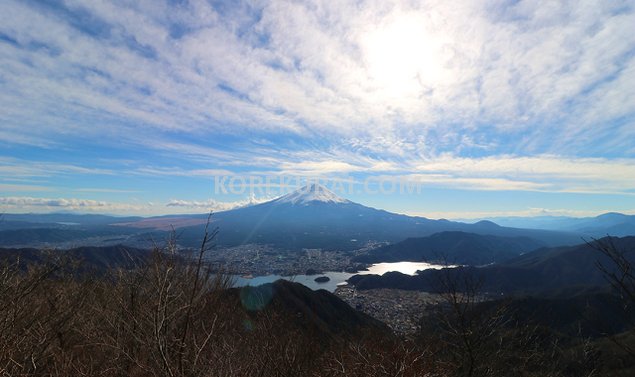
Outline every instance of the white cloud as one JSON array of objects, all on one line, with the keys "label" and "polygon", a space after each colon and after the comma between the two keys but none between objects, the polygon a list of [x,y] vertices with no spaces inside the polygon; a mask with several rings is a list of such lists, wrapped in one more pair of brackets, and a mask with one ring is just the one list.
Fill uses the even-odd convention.
[{"label": "white cloud", "polygon": [[44,148],[49,148],[55,145],[56,143],[50,140],[31,135],[26,135],[20,132],[17,128],[13,130],[9,130],[10,126],[8,125],[2,125],[7,128],[4,130],[0,130],[0,142],[2,142],[13,145],[23,145],[39,147]]},{"label": "white cloud", "polygon": [[147,210],[147,205],[101,201],[87,199],[69,198],[46,198],[24,197],[0,197],[0,206],[9,211],[17,210],[21,212],[30,211],[46,211],[69,210],[84,212],[116,213],[139,212]]},{"label": "white cloud", "polygon": [[35,185],[13,184],[6,184],[0,183],[0,191],[8,192],[27,191],[46,191],[50,190],[50,188],[45,186]]},{"label": "white cloud", "polygon": [[166,205],[168,207],[182,207],[190,209],[204,210],[223,211],[262,203],[270,200],[273,198],[257,198],[253,196],[245,200],[234,201],[230,202],[218,201],[211,199],[204,201],[181,200],[175,199],[170,200]]},{"label": "white cloud", "polygon": [[[371,138],[389,135],[399,137],[410,130],[473,131],[475,126],[494,135],[511,129],[532,132],[536,127],[559,133],[558,148],[566,147],[569,141],[588,138],[619,118],[632,117],[635,101],[632,69],[635,15],[628,3],[592,1],[565,3],[522,1],[513,5],[502,2],[469,2],[459,6],[442,0],[418,4],[405,1],[390,4],[372,0],[360,2],[315,1],[310,4],[283,1],[245,6],[235,4],[226,15],[202,1],[173,7],[161,2],[130,4],[102,2],[65,2],[71,10],[84,9],[109,27],[111,32],[94,38],[46,9],[14,1],[2,2],[1,30],[23,48],[4,42],[0,48],[5,89],[0,99],[12,111],[3,115],[4,120],[34,127],[21,131],[25,142],[39,133],[64,134],[77,131],[87,136],[113,133],[134,138],[145,129],[174,130],[201,133],[287,132],[314,135],[327,131],[334,140],[343,135]],[[526,145],[543,148],[547,153],[553,141],[538,131]],[[612,127],[618,136],[629,132],[633,124]],[[184,30],[177,39],[169,34],[173,28]],[[64,115],[72,110],[77,118],[70,120]]]},{"label": "white cloud", "polygon": [[[563,209],[533,208],[528,209],[507,211],[440,211],[436,212],[432,211],[428,211],[424,213],[412,212],[407,214],[414,216],[422,216],[437,219],[441,218],[452,219],[459,221],[471,221],[499,217],[527,217],[550,216],[583,217],[593,217],[610,212],[615,212],[615,209],[587,210]],[[635,209],[628,210],[620,209],[621,213],[626,214],[635,215]]]},{"label": "white cloud", "polygon": [[75,189],[72,191],[81,192],[87,192],[106,193],[137,193],[141,191],[133,190],[120,189],[100,188],[77,188],[79,189]]},{"label": "white cloud", "polygon": [[[424,187],[429,186],[451,188],[465,190],[509,191],[523,190],[524,191],[549,191],[550,185],[546,183],[528,181],[503,178],[497,178],[485,177],[481,178],[467,177],[460,177],[444,174],[411,174],[402,176],[395,177],[404,182],[411,182],[420,184]],[[380,177],[390,182],[391,177]]]},{"label": "white cloud", "polygon": [[142,175],[161,176],[204,177],[209,177],[229,175],[232,173],[228,170],[224,169],[186,169],[174,167],[141,167],[134,170],[134,172]]},{"label": "white cloud", "polygon": [[[540,155],[528,157],[505,155],[493,157],[471,158],[462,158],[446,155],[423,158],[404,158],[397,161],[388,161],[381,159],[358,156],[349,151],[330,150],[325,152],[304,153],[286,156],[292,162],[274,159],[262,165],[267,170],[254,170],[241,173],[233,173],[228,176],[242,177],[241,181],[248,181],[252,178],[264,182],[267,175],[276,182],[282,177],[299,179],[303,177],[337,180],[344,178],[361,186],[366,178],[373,182],[384,181],[415,182],[424,186],[442,187],[468,190],[529,191],[583,193],[604,193],[628,195],[635,195],[635,159],[579,158],[566,158],[550,155]],[[323,159],[326,153],[331,159]],[[338,161],[351,161],[344,164]]]},{"label": "white cloud", "polygon": [[166,214],[166,210],[165,206],[160,206],[150,202],[145,203],[139,202],[122,202],[77,198],[47,198],[24,196],[0,196],[0,213],[4,212],[9,213],[42,213],[64,211],[70,211],[80,213],[93,213],[123,215],[161,215]]},{"label": "white cloud", "polygon": [[[545,1],[471,1],[460,4],[439,0],[425,2],[368,0],[356,1],[313,1],[235,2],[221,10],[202,0],[176,6],[170,1],[113,2],[67,0],[50,6],[13,0],[0,1],[0,125],[0,140],[4,145],[49,148],[58,160],[74,161],[84,141],[140,153],[141,162],[108,164],[91,161],[59,162],[0,157],[0,176],[13,179],[35,178],[58,180],[73,176],[129,174],[139,176],[198,178],[236,173],[313,176],[377,174],[418,179],[426,184],[452,188],[632,194],[634,189],[635,87],[635,12],[630,1],[585,0],[573,3]],[[85,17],[75,19],[55,7],[82,11]],[[226,205],[203,201],[201,207]]]},{"label": "white cloud", "polygon": [[93,175],[112,175],[116,174],[114,170],[94,167],[87,167],[74,164],[56,163],[44,161],[34,161],[0,156],[0,175],[5,178],[49,177],[67,175],[80,175],[84,174]]},{"label": "white cloud", "polygon": [[[513,191],[518,190],[560,192],[635,194],[635,159],[581,158],[569,158],[553,155],[517,156],[509,155],[475,158],[461,158],[449,154],[416,158],[405,157],[388,160],[357,155],[354,151],[346,150],[333,149],[311,153],[307,152],[285,156],[290,162],[275,160],[268,166],[271,170],[247,172],[251,175],[266,175],[277,176],[282,175],[332,178],[356,176],[359,182],[367,177],[377,179],[412,181],[432,186],[464,189]],[[338,161],[350,161],[345,164]]]},{"label": "white cloud", "polygon": [[327,174],[331,174],[348,173],[362,170],[363,167],[353,165],[346,162],[331,160],[325,160],[321,161],[289,162],[284,162],[279,166],[281,171],[280,174],[303,176],[323,176]]},{"label": "white cloud", "polygon": [[0,198],[0,204],[12,206],[24,205],[29,206],[61,207],[102,207],[106,206],[106,202],[95,201],[93,200],[71,199],[50,199],[26,197],[6,197],[4,198]]},{"label": "white cloud", "polygon": [[[448,156],[414,163],[413,171],[448,174],[456,178],[455,183],[460,186],[462,179],[482,179],[502,178],[516,181],[521,180],[533,182],[533,189],[544,191],[567,192],[614,193],[622,193],[635,194],[635,159],[576,158],[563,158],[556,156],[545,155],[529,157],[503,156],[480,158],[459,158]],[[501,189],[515,189],[502,185]]]}]

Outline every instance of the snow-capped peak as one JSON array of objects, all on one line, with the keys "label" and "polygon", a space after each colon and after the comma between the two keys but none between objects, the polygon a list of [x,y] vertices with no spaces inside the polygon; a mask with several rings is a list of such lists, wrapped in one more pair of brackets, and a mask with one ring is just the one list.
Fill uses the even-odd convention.
[{"label": "snow-capped peak", "polygon": [[338,196],[320,184],[310,184],[299,189],[293,192],[283,196],[275,200],[276,203],[304,204],[307,204],[312,202],[335,203],[349,203],[351,202]]}]

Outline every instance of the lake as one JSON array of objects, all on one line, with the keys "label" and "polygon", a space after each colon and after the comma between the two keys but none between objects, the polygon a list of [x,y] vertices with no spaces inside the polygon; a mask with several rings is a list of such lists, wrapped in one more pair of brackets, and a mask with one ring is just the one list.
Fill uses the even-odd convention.
[{"label": "lake", "polygon": [[[379,263],[371,265],[367,270],[354,273],[327,271],[323,274],[313,275],[299,275],[291,276],[273,275],[259,276],[251,278],[247,278],[240,276],[235,276],[235,286],[239,287],[244,286],[256,286],[273,282],[279,279],[283,279],[300,283],[314,290],[323,289],[334,292],[338,285],[345,284],[346,280],[352,276],[357,274],[361,275],[370,274],[382,275],[387,272],[391,272],[395,271],[410,275],[415,275],[417,270],[438,269],[445,267],[445,266],[426,263],[424,262],[396,262],[392,263]],[[315,282],[315,278],[321,276],[326,276],[330,278],[330,281],[322,283]]]}]

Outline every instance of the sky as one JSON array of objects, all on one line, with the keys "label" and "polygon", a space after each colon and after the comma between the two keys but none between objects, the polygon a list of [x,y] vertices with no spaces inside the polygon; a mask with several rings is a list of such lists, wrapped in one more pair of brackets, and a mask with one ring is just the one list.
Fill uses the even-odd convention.
[{"label": "sky", "polygon": [[319,180],[338,194],[356,202],[395,212],[437,218],[552,215],[591,216],[610,211],[635,213],[635,1],[365,1],[220,1],[212,0],[58,1],[2,0],[0,10],[0,213],[67,211],[149,215],[219,211],[272,199],[305,181]]}]

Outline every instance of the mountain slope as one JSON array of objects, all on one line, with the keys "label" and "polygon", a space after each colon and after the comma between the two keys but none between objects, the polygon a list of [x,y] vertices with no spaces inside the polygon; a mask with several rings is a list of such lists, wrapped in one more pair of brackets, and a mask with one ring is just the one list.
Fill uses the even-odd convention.
[{"label": "mountain slope", "polygon": [[383,323],[363,313],[352,308],[338,297],[328,291],[322,290],[313,291],[301,284],[284,280],[277,281],[255,287],[231,288],[229,294],[240,302],[240,307],[252,312],[258,312],[264,309],[268,308],[280,313],[285,313],[294,320],[295,324],[305,328],[311,328],[322,334],[355,334],[361,330],[374,331],[385,334],[390,334],[390,329]]},{"label": "mountain slope", "polygon": [[[527,237],[535,239],[549,246],[577,244],[580,240],[579,234],[569,232],[559,232],[535,229],[524,229],[501,227],[491,221],[483,221],[473,224],[408,216],[368,207],[339,197],[321,185],[310,185],[269,202],[217,213],[212,217],[213,225],[218,226],[220,231],[217,242],[221,246],[234,246],[253,243],[266,244],[291,250],[306,248],[316,248],[346,250],[358,249],[370,241],[398,242],[411,237],[423,237],[446,231],[457,231],[505,237]],[[188,247],[198,247],[203,236],[207,214],[195,215],[165,216],[146,218],[116,218],[105,216],[59,215],[18,215],[11,217],[12,227],[1,233],[0,246],[39,246],[54,243],[48,246],[70,246],[89,243],[97,245],[109,242],[124,242],[128,245],[145,247],[149,240],[165,240],[172,228],[177,229],[180,245]],[[35,216],[34,222],[22,229],[16,229],[16,223],[29,221],[30,216]],[[38,221],[47,221],[36,226],[31,225]],[[66,224],[53,223],[63,220]],[[98,238],[90,240],[93,235]]]},{"label": "mountain slope", "polygon": [[26,269],[30,265],[36,264],[59,258],[69,258],[80,263],[81,269],[102,272],[110,268],[122,268],[126,269],[133,268],[147,261],[151,256],[151,250],[140,249],[118,245],[113,246],[99,247],[81,247],[64,250],[55,249],[53,250],[43,250],[31,248],[0,248],[0,262],[5,262],[11,264],[19,262],[21,266]]},{"label": "mountain slope", "polygon": [[372,250],[367,254],[357,256],[353,261],[367,263],[409,261],[418,262],[422,261],[429,262],[446,262],[450,264],[473,265],[480,265],[504,261],[519,255],[546,246],[543,243],[527,237],[503,237],[488,235],[482,235],[457,231],[449,231],[434,234],[428,237],[416,238],[409,238],[403,241]]},{"label": "mountain slope", "polygon": [[287,204],[298,205],[309,205],[313,203],[331,203],[350,204],[351,202],[338,196],[324,186],[317,184],[311,184],[300,188],[300,189],[276,199],[270,202],[275,205]]},{"label": "mountain slope", "polygon": [[[449,278],[456,281],[465,281],[465,275],[482,282],[482,291],[494,293],[523,293],[557,295],[566,295],[609,285],[597,266],[598,262],[606,266],[614,266],[609,259],[592,246],[585,243],[569,247],[543,248],[495,265],[483,267],[464,267],[442,270],[427,270],[414,277],[397,273],[387,273],[382,276],[372,275],[357,275],[348,280],[360,289],[379,288],[394,288],[429,291],[441,290],[443,280]],[[606,237],[599,242],[612,242],[618,250],[629,251],[628,256],[635,266],[635,237]]]},{"label": "mountain slope", "polygon": [[[358,248],[368,241],[398,242],[410,237],[422,237],[445,231],[458,231],[507,237],[530,237],[541,241],[546,245],[576,244],[581,240],[576,233],[556,232],[532,229],[505,228],[488,221],[471,224],[403,215],[372,208],[340,198],[322,186],[313,185],[301,189],[278,199],[252,206],[217,213],[213,215],[214,224],[220,228],[219,244],[229,246],[252,243],[266,243],[291,249],[304,248],[320,248],[349,250]],[[203,225],[182,228],[180,242],[187,245],[196,245],[201,238]]]}]

